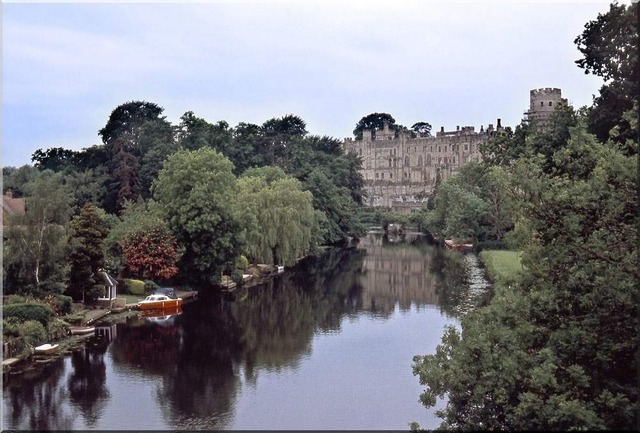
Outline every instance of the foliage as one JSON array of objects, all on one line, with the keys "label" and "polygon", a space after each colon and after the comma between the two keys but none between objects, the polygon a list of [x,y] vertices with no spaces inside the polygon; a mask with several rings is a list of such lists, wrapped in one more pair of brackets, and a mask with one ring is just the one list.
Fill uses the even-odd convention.
[{"label": "foliage", "polygon": [[48,335],[46,327],[40,321],[34,320],[27,320],[19,325],[20,335],[28,345],[33,346],[38,346],[42,344],[47,341]]},{"label": "foliage", "polygon": [[[595,134],[599,141],[604,142],[611,138],[628,156],[637,153],[637,144],[633,147],[633,141],[637,136],[637,127],[633,128],[626,114],[634,110],[634,103],[637,99],[640,77],[637,44],[638,37],[637,2],[628,5],[612,3],[608,12],[587,23],[583,32],[574,41],[583,57],[575,62],[586,72],[602,77],[605,81],[588,114],[589,131]],[[637,105],[633,119],[637,119]]]},{"label": "foliage", "polygon": [[240,179],[237,202],[241,213],[248,219],[246,238],[247,244],[247,255],[259,263],[291,265],[309,252],[314,242],[313,235],[317,232],[315,215],[312,196],[309,192],[303,191],[300,182],[296,179],[286,176],[282,170],[271,167],[250,170]]},{"label": "foliage", "polygon": [[98,273],[104,266],[104,240],[108,233],[99,211],[95,206],[88,204],[81,209],[80,213],[73,218],[70,225],[71,229],[69,261],[71,267],[69,285],[66,292],[76,300],[84,300],[87,290],[94,292],[91,298],[95,298],[94,286],[99,283]]},{"label": "foliage", "polygon": [[150,293],[155,291],[161,287],[153,281],[151,280],[145,280],[144,283],[144,289],[145,293]]},{"label": "foliage", "polygon": [[2,311],[4,319],[14,318],[21,322],[29,321],[31,320],[40,322],[43,326],[47,326],[54,313],[50,307],[39,303],[17,303],[15,304],[11,304],[3,305]]},{"label": "foliage", "polygon": [[60,294],[51,294],[44,297],[43,302],[47,305],[51,307],[54,312],[55,316],[69,314],[71,311],[73,299],[71,297]]},{"label": "foliage", "polygon": [[69,324],[62,320],[58,319],[53,319],[49,324],[47,331],[49,341],[53,341],[60,340],[71,334],[70,333],[70,328]]},{"label": "foliage", "polygon": [[241,255],[236,259],[235,264],[235,268],[240,270],[244,270],[248,269],[249,265],[249,261],[248,260],[244,255]]},{"label": "foliage", "polygon": [[363,136],[363,130],[367,129],[372,131],[372,136],[374,139],[377,131],[383,129],[385,122],[390,129],[396,131],[400,129],[400,125],[396,125],[395,119],[389,113],[371,113],[361,118],[356,125],[353,131],[356,140],[361,140]]},{"label": "foliage", "polygon": [[124,279],[124,286],[127,292],[128,293],[134,295],[145,295],[146,285],[144,281],[132,279]]},{"label": "foliage", "polygon": [[50,170],[56,172],[63,170],[73,160],[74,152],[70,150],[58,147],[59,148],[51,148],[44,151],[41,149],[37,149],[32,155],[31,160],[34,164],[34,166],[40,170]]},{"label": "foliage", "polygon": [[167,159],[153,186],[154,206],[166,222],[184,250],[178,266],[185,277],[203,282],[210,282],[226,267],[231,265],[243,246],[241,217],[235,213],[233,205],[237,189],[232,163],[217,151],[207,148],[202,148],[194,151],[178,151]]},{"label": "foliage", "polygon": [[175,237],[163,226],[159,226],[147,231],[138,231],[130,233],[121,240],[120,244],[127,267],[132,274],[148,278],[167,280],[171,278],[177,274],[178,270],[176,265],[177,261],[177,246]]},{"label": "foliage", "polygon": [[422,137],[431,137],[432,124],[425,122],[417,122],[417,123],[412,124],[411,129],[417,136]]},{"label": "foliage", "polygon": [[633,429],[638,390],[632,384],[637,372],[635,361],[638,293],[637,247],[636,161],[612,147],[598,143],[585,132],[585,127],[580,124],[571,130],[566,146],[555,151],[549,166],[546,158],[530,158],[521,162],[527,169],[518,172],[517,181],[524,201],[523,214],[532,236],[525,249],[522,262],[528,271],[512,291],[499,286],[491,305],[464,318],[461,333],[453,329],[447,331],[435,355],[415,358],[414,371],[428,388],[421,398],[425,404],[431,405],[446,392],[449,398],[447,408],[439,413],[444,419],[443,427],[466,429],[533,429],[556,430],[579,429]]},{"label": "foliage", "polygon": [[2,167],[3,187],[3,195],[11,191],[13,197],[22,197],[26,194],[25,189],[26,185],[35,180],[40,174],[38,169],[29,165],[24,165],[18,168],[14,167]]},{"label": "foliage", "polygon": [[61,175],[45,170],[24,186],[27,212],[23,215],[15,215],[9,221],[9,227],[5,234],[6,240],[3,246],[4,266],[4,289],[6,293],[23,293],[28,294],[61,293],[64,287],[66,276],[66,268],[63,260],[66,244],[66,226],[69,215],[69,196],[62,183]]}]

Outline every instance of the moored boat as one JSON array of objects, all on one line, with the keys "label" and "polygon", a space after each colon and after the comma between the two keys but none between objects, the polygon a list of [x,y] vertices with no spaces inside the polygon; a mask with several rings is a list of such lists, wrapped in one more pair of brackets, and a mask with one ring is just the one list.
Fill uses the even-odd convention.
[{"label": "moored boat", "polygon": [[453,240],[447,239],[444,242],[446,247],[452,250],[457,251],[465,252],[469,252],[473,251],[473,244],[469,243],[462,244],[458,243],[455,243]]},{"label": "moored boat", "polygon": [[177,298],[173,299],[166,295],[162,294],[153,294],[148,296],[142,301],[138,302],[138,307],[142,310],[149,310],[171,308],[180,307],[183,302],[182,298]]},{"label": "moored boat", "polygon": [[56,344],[52,345],[48,343],[40,346],[36,346],[34,350],[36,354],[51,355],[56,353],[58,349],[58,344]]}]

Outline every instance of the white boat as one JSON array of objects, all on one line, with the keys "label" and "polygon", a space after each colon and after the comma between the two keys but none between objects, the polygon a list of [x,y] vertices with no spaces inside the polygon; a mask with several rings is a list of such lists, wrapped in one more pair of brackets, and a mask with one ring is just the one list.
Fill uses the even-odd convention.
[{"label": "white boat", "polygon": [[144,300],[137,303],[138,307],[142,310],[146,310],[159,309],[180,307],[183,301],[182,298],[173,299],[166,295],[162,294],[154,294],[149,296]]},{"label": "white boat", "polygon": [[48,343],[34,348],[36,354],[40,354],[49,355],[56,353],[58,348],[58,344],[56,344],[52,345]]}]

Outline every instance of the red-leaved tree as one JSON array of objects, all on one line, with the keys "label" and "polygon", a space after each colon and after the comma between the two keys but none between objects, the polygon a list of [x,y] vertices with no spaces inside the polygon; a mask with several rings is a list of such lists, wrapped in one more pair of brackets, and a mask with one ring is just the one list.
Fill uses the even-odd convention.
[{"label": "red-leaved tree", "polygon": [[163,227],[157,227],[147,231],[142,232],[140,231],[131,233],[126,235],[119,244],[125,259],[127,267],[132,274],[139,275],[147,279],[169,279],[178,273],[178,269],[176,263],[178,258],[177,251],[177,243],[175,237]]}]

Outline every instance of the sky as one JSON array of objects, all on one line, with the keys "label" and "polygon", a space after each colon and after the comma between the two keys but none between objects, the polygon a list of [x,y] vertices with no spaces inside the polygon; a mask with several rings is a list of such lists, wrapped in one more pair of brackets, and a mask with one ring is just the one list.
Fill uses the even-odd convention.
[{"label": "sky", "polygon": [[590,104],[603,83],[601,79],[585,73],[574,64],[581,56],[574,43],[586,23],[609,9],[608,1],[514,1],[336,0],[224,0],[175,3],[2,2],[2,167],[29,164],[34,150],[58,147],[77,150],[101,143],[98,131],[105,125],[111,112],[119,105],[134,100],[150,101],[164,108],[167,120],[177,125],[187,110],[212,123],[224,120],[232,127],[241,122],[260,124],[269,119],[294,113],[305,121],[310,134],[349,138],[358,120],[374,111],[392,114],[398,124],[408,126],[424,120],[436,129],[455,130],[457,126],[485,127],[501,118],[503,126],[517,126],[529,106],[529,90],[544,87],[557,87],[575,108]]}]

